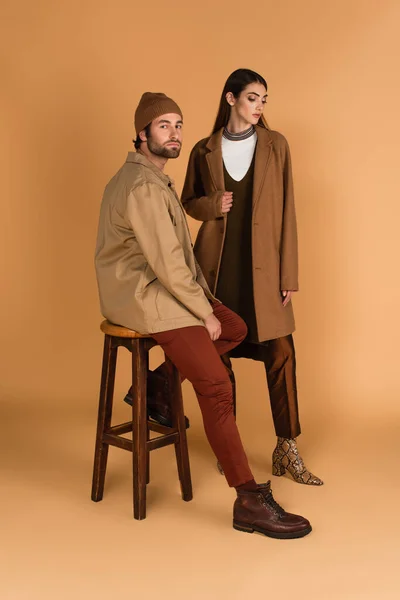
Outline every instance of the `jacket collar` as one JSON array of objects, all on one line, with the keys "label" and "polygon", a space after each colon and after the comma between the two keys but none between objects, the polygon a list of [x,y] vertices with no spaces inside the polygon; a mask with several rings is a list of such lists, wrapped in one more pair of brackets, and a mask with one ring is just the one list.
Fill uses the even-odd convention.
[{"label": "jacket collar", "polygon": [[135,163],[140,164],[152,170],[155,175],[166,185],[170,184],[174,187],[174,181],[149,160],[147,158],[143,153],[130,151],[127,156],[126,163]]}]

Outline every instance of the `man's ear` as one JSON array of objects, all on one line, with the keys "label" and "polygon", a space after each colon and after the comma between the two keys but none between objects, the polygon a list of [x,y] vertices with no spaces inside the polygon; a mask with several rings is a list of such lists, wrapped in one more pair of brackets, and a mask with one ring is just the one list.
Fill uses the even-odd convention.
[{"label": "man's ear", "polygon": [[147,138],[145,130],[143,130],[139,133],[139,137],[142,142],[148,141],[147,140]]}]

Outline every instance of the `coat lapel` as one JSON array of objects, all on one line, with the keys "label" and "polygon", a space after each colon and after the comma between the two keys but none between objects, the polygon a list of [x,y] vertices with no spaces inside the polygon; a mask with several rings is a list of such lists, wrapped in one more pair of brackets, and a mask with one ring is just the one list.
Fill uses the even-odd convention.
[{"label": "coat lapel", "polygon": [[216,190],[225,190],[224,176],[223,171],[222,146],[222,138],[223,128],[211,136],[206,146],[211,151],[206,154],[206,158],[208,165],[211,179]]},{"label": "coat lapel", "polygon": [[[272,139],[268,130],[260,126],[256,126],[257,138],[253,191],[253,209],[254,209],[260,197],[263,185],[271,157],[272,149]],[[223,169],[222,148],[222,140],[223,128],[211,136],[206,146],[209,151],[206,155],[208,165],[211,179],[216,190],[224,190],[225,188]]]},{"label": "coat lapel", "polygon": [[257,135],[257,141],[255,161],[253,192],[253,210],[254,210],[260,197],[263,185],[270,161],[272,152],[272,139],[268,130],[262,127],[258,126],[256,127]]}]

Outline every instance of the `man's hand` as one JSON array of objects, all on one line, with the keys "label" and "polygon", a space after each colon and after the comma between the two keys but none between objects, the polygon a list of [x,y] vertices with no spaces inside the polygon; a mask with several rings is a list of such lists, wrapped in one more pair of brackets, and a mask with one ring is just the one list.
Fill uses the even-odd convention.
[{"label": "man's hand", "polygon": [[231,192],[224,192],[221,202],[221,212],[223,213],[227,213],[231,210],[233,202],[233,193]]},{"label": "man's hand", "polygon": [[283,301],[283,306],[286,307],[288,303],[289,303],[292,297],[293,291],[281,291],[283,298],[282,303]]},{"label": "man's hand", "polygon": [[205,323],[206,328],[209,334],[212,341],[214,341],[218,340],[221,334],[221,324],[219,320],[215,317],[213,313],[208,317],[206,318]]}]

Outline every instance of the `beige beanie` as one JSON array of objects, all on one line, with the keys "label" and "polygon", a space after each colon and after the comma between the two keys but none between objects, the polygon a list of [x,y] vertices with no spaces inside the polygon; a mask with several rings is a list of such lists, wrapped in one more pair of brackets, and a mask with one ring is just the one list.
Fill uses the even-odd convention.
[{"label": "beige beanie", "polygon": [[173,100],[162,93],[145,92],[142,96],[135,113],[135,127],[137,135],[156,118],[162,116],[163,114],[174,113],[179,114],[182,118],[182,112],[178,105]]}]

